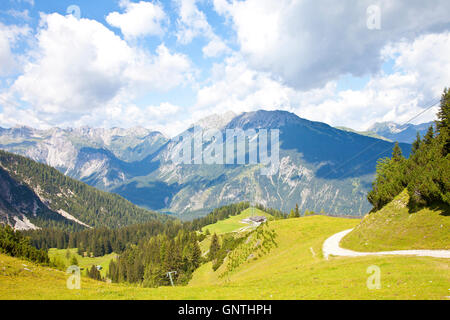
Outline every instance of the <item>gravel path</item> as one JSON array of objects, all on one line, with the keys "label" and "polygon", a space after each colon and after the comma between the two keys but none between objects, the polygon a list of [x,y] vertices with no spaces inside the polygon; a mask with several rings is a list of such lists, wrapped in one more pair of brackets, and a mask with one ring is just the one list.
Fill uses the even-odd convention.
[{"label": "gravel path", "polygon": [[324,242],[323,247],[323,253],[324,257],[328,260],[329,255],[339,256],[354,257],[360,256],[379,255],[403,255],[426,256],[440,258],[450,258],[450,250],[403,250],[393,251],[371,252],[359,252],[346,249],[340,247],[340,242],[344,236],[351,232],[354,229],[350,229],[337,233],[330,237]]}]

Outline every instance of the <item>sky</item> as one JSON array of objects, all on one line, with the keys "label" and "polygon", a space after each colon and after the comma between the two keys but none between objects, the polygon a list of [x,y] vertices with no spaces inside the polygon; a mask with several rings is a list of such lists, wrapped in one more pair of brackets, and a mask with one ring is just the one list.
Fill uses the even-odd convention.
[{"label": "sky", "polygon": [[[169,136],[174,136],[206,116],[232,111],[237,114],[261,109],[290,111],[303,118],[365,131],[376,122],[392,121],[403,124],[439,100],[444,88],[450,84],[450,1],[334,0],[170,0],[162,1],[100,0],[0,0],[0,127],[27,126],[44,129],[52,127],[143,127],[160,131]],[[436,106],[415,119],[414,124],[435,120]]]}]

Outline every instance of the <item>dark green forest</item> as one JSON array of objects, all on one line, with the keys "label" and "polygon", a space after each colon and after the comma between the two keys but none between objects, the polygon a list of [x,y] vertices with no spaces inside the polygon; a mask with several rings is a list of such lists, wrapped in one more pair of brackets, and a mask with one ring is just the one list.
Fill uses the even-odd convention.
[{"label": "dark green forest", "polygon": [[49,264],[50,261],[46,250],[39,250],[32,246],[28,238],[24,236],[21,232],[16,232],[9,226],[4,226],[0,225],[0,253],[6,254],[15,257],[23,258],[28,260],[42,264]]},{"label": "dark green forest", "polygon": [[[146,210],[135,205],[118,195],[101,191],[84,183],[78,181],[64,175],[54,168],[31,160],[27,158],[0,150],[0,164],[14,180],[28,186],[32,190],[39,190],[39,196],[45,199],[44,203],[53,211],[64,210],[79,220],[92,227],[98,227],[119,228],[128,225],[139,223],[144,223],[151,220],[156,220],[166,221],[170,218],[166,215]],[[86,228],[74,223],[67,223],[53,219],[50,224],[46,224],[44,220],[30,215],[28,219],[40,227],[46,227],[55,226],[59,228],[73,231]]]},{"label": "dark green forest", "polygon": [[450,125],[449,121],[450,115],[450,91],[445,89],[440,102],[440,108],[436,122],[436,132],[431,125],[426,134],[422,139],[419,134],[413,144],[411,154],[407,160],[403,155],[397,143],[395,146],[391,158],[383,158],[378,161],[376,175],[372,190],[368,194],[368,200],[373,206],[373,211],[379,210],[406,188],[410,198],[409,205],[413,210],[424,206],[443,205],[450,206]]},{"label": "dark green forest", "polygon": [[[71,248],[78,248],[80,254],[86,252],[95,256],[101,256],[112,252],[121,253],[126,249],[127,244],[137,244],[141,240],[145,240],[153,236],[164,234],[171,238],[175,237],[180,230],[191,231],[199,231],[205,226],[238,214],[250,206],[248,202],[235,203],[215,209],[206,216],[192,221],[181,222],[181,220],[171,219],[166,221],[154,220],[147,222],[114,229],[103,227],[72,232],[58,228],[44,228],[37,230],[23,231],[24,234],[30,237],[32,243],[36,248],[43,249],[56,248],[60,249]],[[268,212],[280,217],[285,217],[280,211],[273,209],[258,206]]]},{"label": "dark green forest", "polygon": [[[191,277],[193,272],[202,262],[213,261],[216,268],[221,265],[227,253],[240,243],[241,239],[224,238],[221,245],[218,241],[213,241],[211,253],[202,259],[199,244],[206,236],[197,232],[205,226],[238,214],[250,206],[248,202],[235,203],[215,209],[206,216],[192,221],[183,222],[173,219],[164,222],[156,220],[115,229],[105,227],[72,232],[55,228],[48,228],[21,232],[31,239],[32,245],[40,249],[57,248],[61,249],[70,248],[78,248],[78,253],[96,256],[101,256],[114,252],[119,254],[119,258],[111,262],[108,277],[114,282],[125,282],[134,283],[146,286],[158,286],[170,284],[170,280],[167,276],[167,272],[176,271],[172,276],[175,284],[180,285],[187,284]],[[286,218],[285,214],[277,210],[257,206],[278,218]],[[98,279],[98,272],[91,268],[88,273],[93,279]]]}]

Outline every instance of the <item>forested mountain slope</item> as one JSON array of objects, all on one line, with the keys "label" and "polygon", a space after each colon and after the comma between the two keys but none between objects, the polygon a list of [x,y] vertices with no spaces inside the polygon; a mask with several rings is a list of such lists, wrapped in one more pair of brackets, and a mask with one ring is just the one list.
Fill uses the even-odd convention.
[{"label": "forested mountain slope", "polygon": [[38,163],[27,158],[9,153],[4,151],[0,151],[0,206],[2,222],[25,229],[53,226],[64,228],[108,227],[113,228],[148,221],[154,219],[167,220],[167,216],[137,207],[128,201],[117,195],[101,191],[64,175],[57,170],[44,164]]}]

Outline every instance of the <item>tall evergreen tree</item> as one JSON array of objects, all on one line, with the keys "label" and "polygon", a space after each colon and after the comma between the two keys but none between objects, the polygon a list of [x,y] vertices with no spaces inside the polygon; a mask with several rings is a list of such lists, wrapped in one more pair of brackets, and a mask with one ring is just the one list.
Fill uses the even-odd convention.
[{"label": "tall evergreen tree", "polygon": [[442,150],[443,152],[443,156],[448,156],[450,149],[450,94],[450,90],[446,87],[442,96],[441,100],[440,109],[437,115],[438,119],[436,122],[437,131],[439,134],[439,139],[443,146]]},{"label": "tall evergreen tree", "polygon": [[294,209],[291,209],[289,216],[289,218],[295,218],[295,213]]},{"label": "tall evergreen tree", "polygon": [[421,136],[419,132],[417,132],[416,139],[413,143],[412,145],[412,149],[411,153],[412,155],[416,154],[420,147],[422,141]]},{"label": "tall evergreen tree", "polygon": [[76,266],[78,266],[78,261],[76,257],[77,256],[72,256],[71,261],[70,259],[70,264]]},{"label": "tall evergreen tree", "polygon": [[397,141],[394,146],[392,156],[392,160],[396,162],[401,161],[405,158],[403,156],[402,154],[401,147],[400,149],[399,145]]},{"label": "tall evergreen tree", "polygon": [[434,130],[432,124],[428,129],[426,134],[425,135],[423,140],[424,144],[429,145],[431,145],[433,141],[434,137]]},{"label": "tall evergreen tree", "polygon": [[216,233],[214,233],[214,235],[212,237],[211,243],[209,251],[209,259],[212,260],[216,259],[217,255],[220,250],[220,246],[219,239]]},{"label": "tall evergreen tree", "polygon": [[197,241],[194,241],[191,256],[191,260],[192,266],[194,270],[200,266],[201,260],[201,250],[199,245]]},{"label": "tall evergreen tree", "polygon": [[297,203],[296,202],[295,211],[295,217],[300,217],[299,207]]}]

